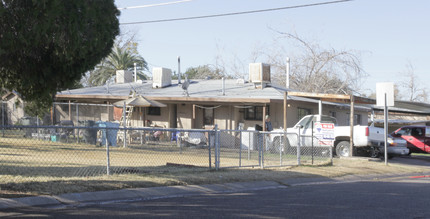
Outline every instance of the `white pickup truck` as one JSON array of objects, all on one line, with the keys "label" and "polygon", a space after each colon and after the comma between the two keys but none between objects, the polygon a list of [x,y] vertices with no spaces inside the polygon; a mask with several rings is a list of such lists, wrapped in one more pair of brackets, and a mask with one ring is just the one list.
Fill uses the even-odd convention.
[{"label": "white pickup truck", "polygon": [[[318,115],[307,115],[300,120],[293,128],[287,128],[287,132],[288,142],[290,146],[297,146],[298,144],[296,136],[300,135],[300,146],[312,146],[311,136],[315,133],[315,126],[313,131],[312,126],[315,122],[328,123],[334,123],[334,142],[333,146],[337,155],[340,156],[349,156],[350,152],[350,126],[337,126],[337,122],[335,118],[322,115],[320,120]],[[358,150],[364,150],[370,153],[371,156],[377,156],[374,149],[379,146],[384,144],[384,129],[372,126],[365,126],[355,125],[353,132],[353,138],[354,148]],[[270,135],[271,141],[276,141],[276,138],[280,138],[282,136],[274,133],[284,132],[282,129],[275,129],[271,131],[275,134]],[[315,146],[321,145],[318,139],[314,137],[313,142]]]}]

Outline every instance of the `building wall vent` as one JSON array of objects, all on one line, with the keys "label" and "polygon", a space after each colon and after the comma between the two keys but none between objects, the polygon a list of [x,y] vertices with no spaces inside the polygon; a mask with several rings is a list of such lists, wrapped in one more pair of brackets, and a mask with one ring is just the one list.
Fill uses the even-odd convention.
[{"label": "building wall vent", "polygon": [[152,72],[153,78],[153,88],[161,88],[166,87],[171,85],[172,72],[171,69],[164,68],[158,67],[154,67]]},{"label": "building wall vent", "polygon": [[133,77],[133,73],[131,71],[123,70],[117,70],[116,73],[116,83],[119,84],[126,83],[130,83],[134,81]]}]

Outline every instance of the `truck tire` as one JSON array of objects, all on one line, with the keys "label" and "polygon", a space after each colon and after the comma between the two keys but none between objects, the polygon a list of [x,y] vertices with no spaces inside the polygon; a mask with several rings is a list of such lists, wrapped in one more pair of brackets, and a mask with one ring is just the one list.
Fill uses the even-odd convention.
[{"label": "truck tire", "polygon": [[375,146],[374,146],[370,148],[370,157],[372,158],[376,158],[380,157],[380,153],[379,149]]},{"label": "truck tire", "polygon": [[340,157],[346,157],[350,156],[350,142],[346,141],[340,141],[336,146],[336,154]]}]

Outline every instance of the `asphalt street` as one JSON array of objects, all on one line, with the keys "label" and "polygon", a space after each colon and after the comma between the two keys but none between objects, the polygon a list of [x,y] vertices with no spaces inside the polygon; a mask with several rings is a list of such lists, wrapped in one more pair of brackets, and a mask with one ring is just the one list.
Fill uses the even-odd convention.
[{"label": "asphalt street", "polygon": [[32,217],[81,218],[141,218],[145,217],[158,218],[236,218],[240,217],[253,218],[430,218],[430,210],[427,206],[428,198],[430,191],[430,175],[418,175],[416,176],[401,176],[379,180],[335,182],[315,182],[280,188],[270,188],[259,190],[200,195],[184,196],[146,200],[101,203],[79,206],[70,206],[58,209],[44,208],[6,209],[0,216],[12,218]]},{"label": "asphalt street", "polygon": [[430,210],[427,206],[428,195],[430,194],[430,156],[413,156],[391,159],[389,163],[399,163],[414,166],[429,167],[429,171],[420,174],[392,175],[377,174],[373,175],[353,175],[335,178],[295,178],[285,179],[278,182],[268,181],[228,183],[222,184],[143,188],[95,192],[66,194],[55,196],[45,196],[10,199],[0,199],[0,217],[10,218],[41,217],[66,218],[140,218],[144,217],[159,218],[232,218],[242,217],[251,218],[396,218],[430,218]]}]

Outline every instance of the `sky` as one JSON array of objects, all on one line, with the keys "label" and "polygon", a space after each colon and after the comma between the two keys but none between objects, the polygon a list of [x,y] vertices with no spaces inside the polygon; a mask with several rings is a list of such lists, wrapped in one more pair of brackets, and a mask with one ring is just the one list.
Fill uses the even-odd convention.
[{"label": "sky", "polygon": [[[430,80],[426,80],[430,72],[429,66],[430,38],[430,0],[357,0],[339,3],[239,15],[174,21],[133,24],[128,23],[201,16],[295,6],[327,2],[332,0],[115,0],[117,7],[121,8],[120,23],[121,32],[135,32],[139,52],[149,64],[150,70],[154,67],[164,67],[177,71],[177,57],[181,56],[181,73],[190,67],[216,63],[217,56],[248,61],[256,47],[269,47],[280,35],[273,30],[294,33],[310,41],[319,43],[322,47],[357,51],[361,56],[362,66],[368,77],[364,78],[361,93],[368,94],[374,92],[378,82],[390,82],[399,83],[408,79],[401,73],[406,71],[406,65],[411,64],[420,86],[430,88]],[[296,48],[286,46],[288,51]]]}]

